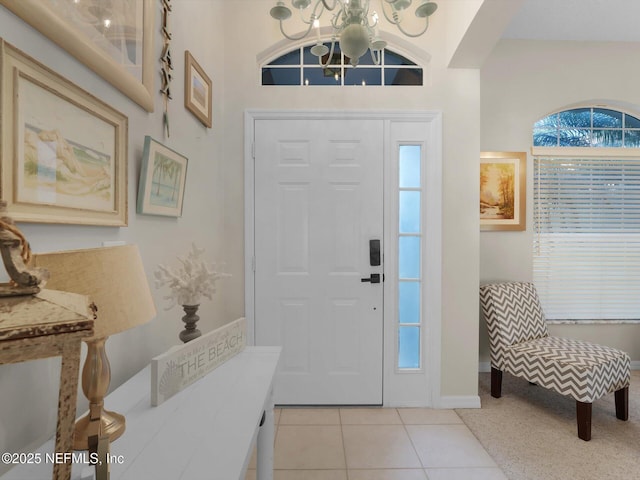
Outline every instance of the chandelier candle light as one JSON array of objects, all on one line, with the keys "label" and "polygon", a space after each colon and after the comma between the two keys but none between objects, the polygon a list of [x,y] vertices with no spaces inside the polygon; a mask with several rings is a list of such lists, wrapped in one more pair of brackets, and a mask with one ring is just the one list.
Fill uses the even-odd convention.
[{"label": "chandelier candle light", "polygon": [[[296,37],[286,34],[283,27],[283,21],[291,17],[292,13],[291,9],[285,5],[284,1],[279,1],[270,11],[270,16],[279,21],[281,33],[288,39],[295,41],[300,40],[308,35],[314,26],[317,30],[317,43],[311,49],[311,53],[318,57],[319,65],[327,67],[332,58],[336,39],[338,39],[340,48],[343,54],[349,58],[352,66],[357,66],[361,57],[369,50],[375,64],[380,65],[381,53],[388,43],[377,35],[378,15],[374,10],[370,15],[369,10],[370,0],[291,0],[292,7],[299,10],[303,22],[309,27]],[[424,27],[416,33],[411,33],[405,30],[402,24],[404,11],[411,6],[413,0],[380,0],[382,12],[387,20],[394,25],[405,35],[411,37],[417,37],[426,32],[429,24],[429,17],[437,10],[437,3],[426,0],[421,0],[415,11],[415,16],[424,19]],[[333,31],[330,49],[320,41],[320,18],[325,10],[335,12],[330,22]],[[305,18],[304,11],[313,4],[309,18]],[[329,53],[327,63],[323,64],[323,57]]]},{"label": "chandelier candle light", "polygon": [[171,301],[167,310],[178,304],[182,305],[186,314],[182,318],[186,328],[179,335],[180,340],[186,343],[200,336],[202,332],[196,328],[196,324],[199,319],[197,312],[201,297],[205,297],[211,300],[215,290],[217,280],[231,275],[216,271],[213,266],[210,266],[201,258],[205,249],[198,249],[193,243],[192,248],[185,259],[178,257],[181,266],[176,270],[159,264],[154,274],[156,289],[167,285],[170,289],[170,293],[163,298]]}]

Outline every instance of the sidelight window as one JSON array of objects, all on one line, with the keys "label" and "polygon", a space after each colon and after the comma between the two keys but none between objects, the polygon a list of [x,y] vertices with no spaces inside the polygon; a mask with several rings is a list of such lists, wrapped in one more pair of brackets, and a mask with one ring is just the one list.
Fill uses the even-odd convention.
[{"label": "sidelight window", "polygon": [[422,190],[421,165],[422,154],[420,145],[401,145],[399,149],[398,222],[398,331],[398,369],[417,369],[421,367],[421,350],[422,326],[421,322],[422,296],[422,266],[422,246],[421,205]]}]

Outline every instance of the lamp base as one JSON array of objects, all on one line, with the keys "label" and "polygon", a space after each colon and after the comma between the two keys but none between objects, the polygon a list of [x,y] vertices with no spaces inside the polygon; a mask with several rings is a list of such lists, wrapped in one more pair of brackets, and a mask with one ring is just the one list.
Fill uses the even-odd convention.
[{"label": "lamp base", "polygon": [[[100,431],[102,435],[108,435],[110,443],[114,441],[124,433],[126,425],[124,416],[115,412],[103,410],[100,416]],[[73,448],[76,450],[89,450],[89,436],[97,433],[91,433],[96,431],[90,420],[89,413],[76,422],[75,426]]]}]

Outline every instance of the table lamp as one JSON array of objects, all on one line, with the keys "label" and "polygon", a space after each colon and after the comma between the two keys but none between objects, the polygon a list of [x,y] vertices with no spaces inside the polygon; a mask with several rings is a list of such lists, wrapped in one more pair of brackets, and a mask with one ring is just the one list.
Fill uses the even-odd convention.
[{"label": "table lamp", "polygon": [[32,261],[33,266],[46,268],[51,274],[45,288],[87,295],[97,308],[93,336],[84,339],[88,347],[86,358],[82,373],[82,389],[89,402],[89,413],[76,422],[74,436],[74,450],[88,450],[90,445],[89,437],[94,435],[98,418],[100,435],[107,435],[110,443],[120,437],[126,428],[124,416],[104,409],[104,397],[108,390],[111,375],[109,362],[105,350],[105,342],[109,336],[148,322],[157,315],[137,245],[120,246],[34,254]]}]

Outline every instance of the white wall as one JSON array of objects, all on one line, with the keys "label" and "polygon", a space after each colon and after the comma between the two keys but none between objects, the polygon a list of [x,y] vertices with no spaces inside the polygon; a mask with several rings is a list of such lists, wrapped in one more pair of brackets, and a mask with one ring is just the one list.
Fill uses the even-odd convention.
[{"label": "white wall", "polygon": [[[350,88],[261,87],[256,55],[282,39],[276,24],[267,14],[274,2],[263,0],[181,0],[173,3],[170,25],[173,32],[172,51],[175,66],[170,107],[171,138],[163,139],[160,98],[156,92],[156,113],[147,114],[112,87],[4,9],[0,7],[0,33],[7,40],[129,116],[129,227],[117,228],[38,225],[21,225],[35,251],[95,247],[105,240],[121,240],[138,243],[149,278],[158,263],[173,263],[175,256],[183,254],[192,241],[206,248],[211,260],[224,261],[233,276],[222,283],[214,302],[202,302],[200,327],[206,331],[244,314],[243,239],[243,157],[243,117],[245,109],[345,109],[442,110],[444,123],[443,154],[443,200],[442,377],[441,394],[451,397],[477,395],[478,325],[479,222],[477,213],[480,100],[479,71],[446,69],[446,26],[456,21],[443,3],[432,19],[429,32],[413,42],[431,55],[429,82],[424,87]],[[28,450],[51,433],[55,424],[56,361],[0,366],[0,451]],[[135,202],[143,139],[147,133],[190,158],[183,218],[175,219],[135,215]],[[146,365],[151,358],[177,342],[181,311],[163,311],[162,293],[152,288],[158,308],[158,317],[148,325],[115,336],[106,344],[112,366],[112,387],[117,386]],[[183,50],[189,49],[213,80],[214,128],[207,131],[183,106]],[[155,47],[159,59],[161,44],[158,36]],[[161,15],[157,11],[156,34]],[[87,408],[81,399],[79,410]],[[28,398],[29,409],[22,407]]]},{"label": "white wall", "polygon": [[[532,163],[531,152],[533,123],[551,112],[581,102],[592,102],[607,104],[630,110],[640,116],[640,91],[637,86],[637,80],[640,76],[640,65],[637,61],[640,51],[636,43],[538,42],[522,40],[501,40],[481,70],[481,145],[483,151],[528,151],[527,200],[527,229],[523,232],[482,232],[480,238],[480,281],[521,280],[532,281],[532,242],[533,238],[532,191]],[[552,334],[598,342],[622,349],[630,353],[632,360],[640,360],[640,325],[555,325],[550,328]],[[481,333],[480,360],[488,363],[488,344],[484,322],[480,326]]]},{"label": "white wall", "polygon": [[[170,25],[174,35],[171,48],[174,68],[171,87],[173,99],[169,105],[170,138],[163,138],[159,73],[155,74],[155,113],[149,114],[77,61],[2,7],[0,7],[0,35],[7,41],[127,115],[129,120],[128,153],[128,202],[129,226],[121,228],[61,225],[19,224],[35,252],[77,248],[99,247],[104,240],[120,240],[138,244],[149,279],[158,263],[176,264],[175,257],[186,253],[192,241],[205,248],[210,261],[226,262],[227,243],[235,241],[224,233],[225,211],[225,190],[228,184],[224,177],[222,92],[224,85],[225,70],[223,52],[218,48],[222,42],[222,3],[214,1],[181,0],[173,3]],[[55,428],[59,363],[59,359],[0,366],[0,452],[27,450],[50,435]],[[138,178],[145,135],[149,135],[189,158],[183,216],[179,219],[139,215],[135,212]],[[157,318],[147,325],[115,336],[106,343],[112,370],[112,389],[147,365],[150,358],[179,343],[178,334],[183,325],[179,308],[165,311],[164,292],[155,289],[150,281],[158,312]],[[207,129],[183,106],[184,50],[189,49],[214,82],[213,129]],[[227,315],[223,287],[212,302],[202,302],[199,327],[205,332],[234,318]],[[160,18],[159,1],[154,31],[156,35],[154,59],[160,56],[161,42],[158,34]],[[78,412],[82,412],[88,407],[80,391]],[[158,72],[159,62],[154,60],[153,69]]]},{"label": "white wall", "polygon": [[[440,3],[438,11],[432,18],[429,31],[413,42],[432,56],[430,66],[430,84],[423,87],[261,87],[256,55],[282,39],[277,22],[268,16],[273,3],[259,0],[237,0],[225,3],[225,12],[228,19],[242,18],[243,22],[225,22],[227,80],[225,91],[226,132],[225,137],[226,178],[237,188],[227,190],[228,219],[242,218],[243,210],[243,112],[247,109],[340,109],[439,110],[443,112],[444,130],[443,259],[442,395],[452,396],[477,395],[478,314],[477,310],[479,221],[475,206],[478,192],[479,113],[479,72],[471,70],[447,70],[446,65],[446,24],[456,19],[448,16],[447,4]],[[238,242],[231,251],[233,282],[230,312],[239,313],[243,311],[242,243]],[[242,223],[226,225],[232,238],[243,238]],[[396,33],[390,25],[382,23],[381,30]],[[287,31],[294,33],[303,29],[289,26]]]}]

